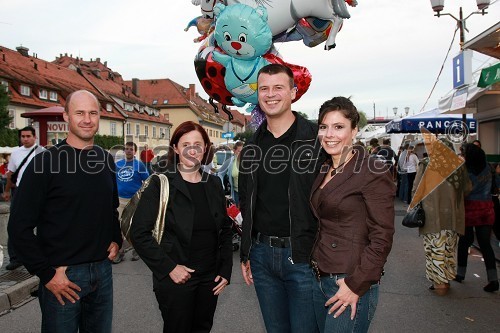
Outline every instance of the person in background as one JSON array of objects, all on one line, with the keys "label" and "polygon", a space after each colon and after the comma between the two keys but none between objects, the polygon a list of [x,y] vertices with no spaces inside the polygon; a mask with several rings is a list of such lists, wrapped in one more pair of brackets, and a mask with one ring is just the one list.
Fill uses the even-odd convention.
[{"label": "person in background", "polygon": [[496,163],[492,165],[494,171],[495,177],[495,182],[492,186],[492,200],[494,204],[495,220],[493,228],[494,233],[496,237],[499,242],[499,248],[500,246],[500,163]]},{"label": "person in background", "polygon": [[[5,201],[11,201],[11,207],[15,199],[16,188],[19,186],[25,171],[28,165],[35,155],[45,150],[44,148],[37,145],[35,140],[37,139],[35,129],[31,126],[27,126],[20,130],[19,133],[20,140],[22,145],[14,149],[9,160],[6,176],[6,184],[2,195]],[[7,249],[10,260],[9,264],[5,267],[8,270],[13,270],[23,265],[18,258],[17,253],[9,237],[7,244]],[[11,215],[8,223],[16,223],[15,218],[14,220]],[[13,182],[12,179],[13,175],[17,175],[17,179]],[[29,204],[29,202],[25,202],[24,204]]]},{"label": "person in background", "polygon": [[2,200],[3,198],[3,193],[5,190],[6,185],[7,183],[7,179],[8,165],[10,157],[10,154],[2,154],[2,156],[3,160],[1,165],[0,166],[0,170],[2,185]]},{"label": "person in background", "polygon": [[472,144],[473,144],[479,147],[480,148],[482,148],[480,140],[476,140],[478,139],[474,140],[473,139]]},{"label": "person in background", "polygon": [[[462,165],[426,197],[421,201],[425,212],[425,225],[419,229],[419,234],[423,239],[425,258],[426,278],[433,284],[428,288],[439,295],[445,295],[449,291],[450,285],[449,281],[454,280],[457,273],[457,260],[456,255],[459,236],[465,234],[465,218],[464,197],[472,188],[465,166]],[[430,158],[425,158],[420,161],[412,190],[412,196],[416,193],[418,186],[427,186],[423,181],[424,172],[438,176],[445,167],[436,163],[440,161],[437,157],[429,167]],[[444,138],[425,145],[430,156],[443,156],[447,153],[455,153],[452,143]]]},{"label": "person in background", "polygon": [[232,156],[232,160],[229,168],[230,176],[229,178],[231,186],[231,196],[238,207],[239,207],[239,194],[238,189],[239,167],[240,159],[239,157],[244,144],[242,141],[237,141],[233,147],[233,151],[234,155]]},{"label": "person in background", "polygon": [[406,163],[406,157],[408,153],[408,149],[410,145],[407,143],[405,143],[401,152],[398,159],[397,166],[397,171],[399,175],[401,180],[400,185],[400,189],[398,193],[399,198],[404,202],[408,202],[409,193],[408,192],[408,181]]},{"label": "person in background", "polygon": [[391,249],[394,231],[394,209],[395,187],[387,164],[367,154],[363,148],[352,145],[358,130],[359,114],[356,108],[347,97],[335,97],[323,103],[319,111],[318,122],[319,127],[318,136],[323,149],[329,156],[326,160],[312,188],[310,199],[312,209],[319,222],[319,230],[311,254],[314,308],[317,322],[320,332],[367,332],[376,309],[379,291],[379,283],[383,272],[383,268]]},{"label": "person in background", "polygon": [[[146,166],[140,161],[135,158],[135,155],[137,151],[137,145],[133,142],[127,142],[125,145],[125,158],[116,162],[116,173],[118,190],[119,202],[120,204],[118,210],[120,215],[127,204],[140,188],[145,180],[150,176]],[[113,261],[114,264],[119,264],[124,258],[126,246],[131,246],[125,239],[118,255]],[[132,251],[132,261],[136,261],[140,259],[134,248]]]},{"label": "person in background", "polygon": [[376,138],[372,138],[369,142],[369,148],[368,146],[369,154],[377,154],[380,148],[379,140]]},{"label": "person in background", "polygon": [[153,150],[149,149],[148,145],[146,144],[145,144],[143,149],[140,154],[140,159],[146,166],[149,173],[150,174],[154,173],[153,172],[152,167],[152,161],[155,156]]},{"label": "person in background", "polygon": [[465,144],[464,151],[465,162],[469,176],[472,182],[472,190],[465,198],[465,234],[460,238],[458,246],[458,265],[456,281],[461,282],[465,279],[467,267],[468,251],[474,240],[475,235],[481,251],[486,269],[488,284],[482,289],[487,292],[499,291],[499,285],[495,255],[491,246],[490,237],[495,218],[494,213],[493,203],[491,199],[492,177],[491,169],[487,162],[485,153],[478,145],[472,144]]},{"label": "person in background", "polygon": [[271,64],[261,68],[258,74],[258,98],[260,107],[265,115],[265,119],[253,136],[245,145],[240,155],[240,161],[238,185],[240,201],[240,208],[243,218],[240,254],[242,275],[247,285],[254,284],[267,332],[302,332],[313,333],[317,331],[312,301],[309,259],[317,229],[317,223],[309,206],[309,191],[321,165],[318,161],[321,148],[317,140],[317,126],[291,110],[291,104],[296,95],[292,69],[280,64]]},{"label": "person in background", "polygon": [[414,146],[409,146],[407,152],[405,159],[406,172],[407,180],[407,190],[408,196],[407,203],[410,204],[412,199],[412,191],[413,185],[416,175],[419,160],[418,156],[414,153]]},{"label": "person in background", "polygon": [[389,167],[390,172],[394,180],[394,163],[396,155],[393,149],[391,148],[390,143],[390,139],[385,138],[387,139],[383,139],[382,144],[379,149],[377,153],[377,155],[382,157],[385,161],[385,162]]},{"label": "person in background", "polygon": [[196,123],[188,121],[179,125],[174,132],[170,141],[170,148],[166,161],[161,159],[159,172],[165,173],[169,181],[169,195],[163,235],[159,245],[153,237],[152,232],[158,213],[160,193],[160,183],[157,177],[152,178],[150,185],[144,190],[134,215],[134,222],[131,227],[131,239],[137,252],[153,273],[153,290],[157,299],[164,323],[163,332],[210,332],[212,326],[218,298],[230,281],[233,260],[232,251],[232,223],[226,212],[225,198],[220,180],[217,176],[205,173],[200,168],[210,156],[209,138],[203,127]]},{"label": "person in background", "polygon": [[19,258],[31,274],[36,274],[39,278],[38,297],[42,315],[41,333],[92,332],[111,333],[113,313],[113,283],[111,262],[117,254],[122,242],[117,209],[119,204],[113,157],[102,148],[94,144],[94,135],[98,132],[101,106],[95,95],[85,90],[80,90],[67,95],[63,118],[68,124],[69,132],[66,140],[35,156],[25,171],[11,207],[11,217],[16,223],[9,223],[8,231]]}]

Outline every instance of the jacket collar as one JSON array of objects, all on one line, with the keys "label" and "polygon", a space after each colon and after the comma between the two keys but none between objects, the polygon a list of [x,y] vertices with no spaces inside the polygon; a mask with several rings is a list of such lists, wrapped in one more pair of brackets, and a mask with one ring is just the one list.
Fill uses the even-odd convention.
[{"label": "jacket collar", "polygon": [[[317,136],[317,126],[316,126],[308,120],[303,117],[293,110],[292,112],[296,118],[297,124],[296,136],[295,140],[310,140],[316,136]],[[263,129],[267,128],[267,120],[264,120],[248,143],[253,144],[257,144],[262,136]]]},{"label": "jacket collar", "polygon": [[[337,173],[323,188],[319,202],[319,206],[325,198],[329,198],[334,191],[351,178],[354,174],[359,172],[363,163],[369,156],[365,149],[360,146],[354,146],[353,149],[355,152],[355,156],[343,167],[342,171]],[[312,195],[320,186],[323,181],[326,174],[329,170],[332,162],[329,157],[322,166],[319,173],[314,182],[311,191],[310,198],[311,200]]]}]

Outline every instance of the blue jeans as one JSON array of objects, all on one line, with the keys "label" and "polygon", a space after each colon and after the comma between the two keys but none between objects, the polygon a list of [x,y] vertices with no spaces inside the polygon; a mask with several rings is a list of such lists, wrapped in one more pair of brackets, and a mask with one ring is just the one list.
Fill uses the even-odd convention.
[{"label": "blue jeans", "polygon": [[40,306],[42,314],[42,327],[41,332],[59,333],[86,332],[95,332],[104,333],[111,332],[112,324],[113,300],[113,287],[111,262],[107,259],[98,262],[69,266],[66,271],[68,279],[78,285],[82,290],[76,293],[81,297],[73,304],[68,300],[63,298],[65,305],[61,305],[51,291],[44,286],[40,285],[38,294]]},{"label": "blue jeans", "polygon": [[379,285],[377,284],[372,285],[368,291],[358,300],[356,314],[354,320],[350,320],[351,312],[351,307],[346,308],[344,312],[339,317],[335,318],[333,316],[336,311],[328,316],[328,311],[332,306],[331,304],[327,309],[324,304],[340,290],[337,284],[337,280],[346,277],[346,274],[335,275],[323,277],[318,282],[313,272],[310,276],[313,284],[313,296],[316,318],[320,332],[337,333],[344,333],[351,332],[356,333],[367,332],[370,324],[374,316],[378,301]]},{"label": "blue jeans", "polygon": [[308,263],[291,263],[291,249],[272,247],[254,240],[250,254],[250,264],[256,291],[265,325],[268,333],[311,333],[318,332],[313,309],[311,271]]}]

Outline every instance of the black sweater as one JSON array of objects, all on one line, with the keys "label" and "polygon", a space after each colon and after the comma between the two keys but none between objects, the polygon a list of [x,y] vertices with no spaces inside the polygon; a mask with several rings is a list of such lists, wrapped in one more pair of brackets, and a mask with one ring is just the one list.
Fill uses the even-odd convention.
[{"label": "black sweater", "polygon": [[[12,243],[19,258],[31,274],[37,274],[44,285],[55,275],[55,267],[80,264],[104,260],[109,254],[107,250],[112,241],[121,246],[122,240],[118,220],[118,199],[115,172],[115,165],[111,155],[98,146],[88,150],[79,150],[72,147],[63,142],[35,156],[27,167],[12,204],[8,230]],[[32,230],[37,227],[37,236]]]}]

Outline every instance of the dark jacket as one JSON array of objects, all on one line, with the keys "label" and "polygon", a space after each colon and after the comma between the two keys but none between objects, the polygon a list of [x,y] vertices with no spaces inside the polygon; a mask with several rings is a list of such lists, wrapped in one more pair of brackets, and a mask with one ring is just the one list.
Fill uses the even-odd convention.
[{"label": "dark jacket", "polygon": [[[322,190],[317,207],[312,206],[314,213],[320,220],[317,239],[315,243],[312,256],[321,271],[329,273],[345,273],[349,275],[344,279],[348,287],[359,296],[363,295],[373,284],[380,280],[387,257],[391,249],[394,231],[394,208],[395,186],[384,162],[369,156],[362,147],[356,147],[357,154],[353,158]],[[312,188],[312,194],[320,186],[324,178],[327,168],[322,168],[322,172],[318,176]]]},{"label": "dark jacket", "polygon": [[[289,208],[292,261],[302,263],[309,262],[312,247],[317,228],[317,223],[309,206],[309,192],[321,165],[319,156],[321,152],[321,146],[317,139],[317,126],[294,112],[297,119],[296,137],[292,144],[292,159],[288,192],[289,196]],[[242,225],[243,229],[241,244],[240,258],[242,262],[248,261],[252,240],[252,234],[253,218],[256,207],[257,185],[257,171],[262,158],[261,151],[258,146],[262,135],[262,128],[268,124],[264,121],[252,138],[244,147],[240,155],[240,164],[238,185],[240,201],[240,208],[243,219]]]},{"label": "dark jacket", "polygon": [[[188,263],[191,244],[191,239],[194,220],[194,206],[188,189],[180,173],[173,167],[169,167],[168,171],[164,173],[169,179],[169,197],[164,232],[160,245],[154,240],[151,232],[157,217],[160,188],[159,178],[154,177],[151,183],[143,193],[136,210],[131,228],[131,239],[135,249],[151,270],[155,279],[159,281],[168,277],[170,272],[179,264],[184,264]],[[230,218],[227,216],[225,198],[219,177],[202,173],[202,178],[210,210],[218,230],[218,252],[216,273],[230,281],[232,266],[232,224]]]}]

